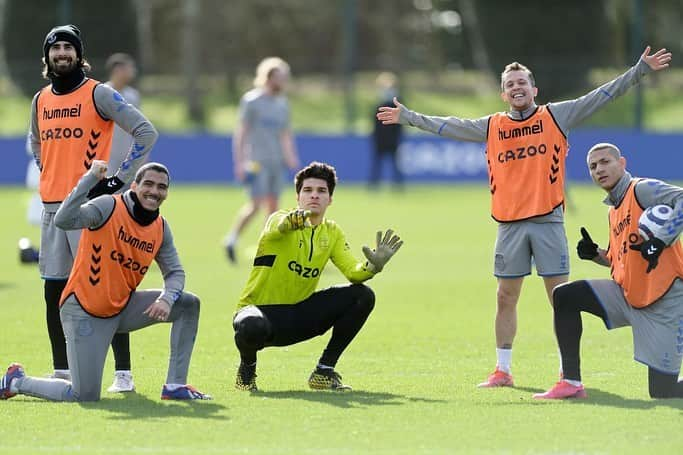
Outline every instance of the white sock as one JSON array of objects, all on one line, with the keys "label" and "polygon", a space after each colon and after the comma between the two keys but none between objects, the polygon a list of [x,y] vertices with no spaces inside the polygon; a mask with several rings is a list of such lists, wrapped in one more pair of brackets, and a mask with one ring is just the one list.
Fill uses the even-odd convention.
[{"label": "white sock", "polygon": [[118,374],[124,374],[130,376],[132,376],[131,370],[115,370],[115,375]]},{"label": "white sock", "polygon": [[574,380],[564,379],[564,381],[572,385],[573,386],[578,387],[582,385],[582,382],[579,380]]},{"label": "white sock", "polygon": [[233,246],[237,243],[237,237],[238,237],[236,232],[230,232],[226,238],[226,245]]},{"label": "white sock", "polygon": [[563,375],[563,373],[562,359],[560,351],[558,349],[559,365],[559,377],[561,378],[565,377]]},{"label": "white sock", "polygon": [[499,370],[509,374],[511,373],[512,349],[506,349],[496,348],[497,362],[497,367]]},{"label": "white sock", "polygon": [[63,375],[70,375],[70,370],[68,369],[55,369],[54,372],[54,374]]}]

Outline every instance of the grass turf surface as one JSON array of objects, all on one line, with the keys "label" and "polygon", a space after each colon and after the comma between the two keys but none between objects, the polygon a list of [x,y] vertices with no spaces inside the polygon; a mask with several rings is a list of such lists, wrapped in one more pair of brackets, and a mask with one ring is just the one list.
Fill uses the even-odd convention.
[{"label": "grass turf surface", "polygon": [[[233,389],[238,356],[232,340],[231,316],[247,275],[259,228],[251,225],[239,245],[240,265],[234,268],[226,262],[220,242],[244,196],[239,188],[219,186],[173,186],[162,211],[169,221],[187,274],[186,288],[202,297],[202,310],[189,381],[215,398],[211,402],[182,403],[159,400],[167,364],[169,325],[159,325],[131,334],[132,363],[137,389],[135,394],[103,394],[102,402],[83,404],[50,403],[21,395],[0,404],[0,453],[375,453],[398,454],[429,453],[674,453],[683,441],[680,430],[683,400],[654,401],[647,396],[647,368],[633,361],[630,329],[609,331],[593,316],[584,316],[583,373],[589,399],[569,402],[536,402],[530,395],[548,388],[557,380],[558,360],[550,310],[541,281],[535,274],[526,280],[519,305],[519,328],[513,357],[514,389],[485,390],[474,388],[494,368],[495,281],[491,273],[495,224],[488,215],[489,194],[484,185],[408,187],[405,192],[371,191],[341,183],[327,214],[340,223],[359,258],[361,244],[373,242],[375,229],[393,227],[406,243],[384,272],[369,282],[378,297],[374,313],[339,362],[338,369],[355,391],[341,394],[309,391],[306,381],[329,335],[290,347],[268,349],[259,354],[258,383],[263,392],[251,395]],[[26,189],[1,187],[0,200],[6,214],[0,226],[2,273],[0,280],[0,368],[19,360],[30,375],[41,376],[50,372],[51,361],[45,325],[41,282],[35,267],[18,265],[16,242],[24,234],[38,242],[38,229],[25,224]],[[577,209],[566,214],[571,253],[584,225],[603,247],[607,241],[606,213],[600,188],[576,185],[570,192]],[[608,270],[572,256],[572,278],[608,277]],[[344,281],[331,263],[322,276],[321,287]],[[142,288],[158,287],[162,280],[155,269],[143,282]],[[111,355],[105,367],[103,390],[114,376]],[[293,204],[293,194],[283,195],[282,206]]]}]

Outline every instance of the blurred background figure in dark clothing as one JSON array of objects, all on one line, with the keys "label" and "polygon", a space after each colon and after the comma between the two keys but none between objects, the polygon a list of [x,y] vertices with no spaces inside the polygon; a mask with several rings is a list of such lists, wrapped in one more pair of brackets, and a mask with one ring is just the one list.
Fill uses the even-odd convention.
[{"label": "blurred background figure in dark clothing", "polygon": [[393,98],[398,96],[398,80],[395,74],[388,72],[382,72],[377,77],[376,82],[380,100],[373,113],[374,125],[372,136],[373,147],[369,179],[369,185],[374,188],[379,184],[383,161],[386,156],[390,159],[393,175],[393,180],[395,188],[400,189],[403,185],[403,176],[399,167],[398,160],[398,148],[400,144],[402,133],[402,126],[398,124],[384,125],[378,120],[374,114],[380,106],[393,106]]}]

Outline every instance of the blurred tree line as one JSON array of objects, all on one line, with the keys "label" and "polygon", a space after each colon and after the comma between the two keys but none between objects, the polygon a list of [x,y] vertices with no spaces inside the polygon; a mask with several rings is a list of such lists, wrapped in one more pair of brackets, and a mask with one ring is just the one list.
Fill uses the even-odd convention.
[{"label": "blurred tree line", "polygon": [[570,94],[588,86],[587,75],[593,67],[625,67],[633,63],[647,43],[674,51],[674,65],[683,52],[683,0],[575,0],[571,2],[546,0],[333,0],[120,0],[116,2],[100,0],[0,0],[3,7],[2,36],[9,77],[29,96],[45,83],[40,77],[42,41],[47,31],[56,24],[73,22],[82,29],[87,57],[93,65],[95,78],[105,79],[104,60],[112,52],[128,52],[137,58],[142,74],[168,76],[158,90],[186,96],[192,119],[202,123],[201,76],[222,76],[231,102],[239,98],[238,78],[252,75],[256,64],[265,56],[277,55],[289,60],[295,75],[310,74],[324,75],[352,92],[354,74],[360,71],[391,70],[400,73],[418,70],[432,76],[436,89],[443,70],[473,69],[497,80],[504,65],[516,59],[532,68],[540,88],[540,102]]}]

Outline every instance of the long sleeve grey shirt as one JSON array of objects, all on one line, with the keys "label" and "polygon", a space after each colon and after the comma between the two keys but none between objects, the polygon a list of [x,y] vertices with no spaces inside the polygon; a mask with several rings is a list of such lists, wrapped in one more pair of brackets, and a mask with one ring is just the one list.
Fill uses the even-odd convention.
[{"label": "long sleeve grey shirt", "polygon": [[673,208],[672,216],[665,223],[662,227],[659,237],[665,244],[670,245],[674,239],[678,238],[683,229],[683,188],[669,184],[659,180],[653,179],[634,179],[627,171],[608,194],[603,202],[607,205],[614,207],[619,205],[623,199],[630,184],[633,180],[639,180],[635,187],[635,195],[640,205],[645,208],[660,204],[667,205]]},{"label": "long sleeve grey shirt", "polygon": [[[116,156],[110,157],[110,162],[121,163],[113,174],[126,183],[130,182],[139,168],[145,161],[145,157],[151,150],[158,138],[158,133],[150,121],[134,106],[128,103],[116,90],[105,84],[99,84],[94,89],[93,96],[95,107],[102,117],[113,121],[122,129],[133,137],[133,143],[124,158]],[[41,137],[38,124],[37,109],[37,102],[40,91],[34,97],[32,101],[28,140],[37,165],[41,168]],[[55,212],[60,205],[59,204],[45,204],[45,210],[49,212]]]},{"label": "long sleeve grey shirt", "polygon": [[[569,131],[611,101],[627,92],[629,88],[637,84],[651,69],[644,61],[639,60],[637,64],[615,79],[578,98],[554,103],[548,103],[549,108],[563,133],[568,136]],[[438,135],[464,141],[479,142],[486,142],[488,126],[490,115],[475,119],[462,119],[452,116],[448,117],[428,116],[410,110],[404,107],[400,113],[400,123],[409,125]],[[535,103],[523,111],[510,110],[507,114],[512,118],[522,120],[534,113],[537,107]]]},{"label": "long sleeve grey shirt", "polygon": [[[114,197],[110,195],[101,196],[91,200],[87,200],[87,192],[99,181],[91,172],[87,172],[61,205],[55,216],[55,223],[57,227],[66,230],[71,230],[89,228],[98,228],[105,224],[113,212],[115,205]],[[180,261],[174,242],[172,233],[168,223],[164,219],[163,224],[163,239],[155,258],[163,277],[164,285],[163,290],[159,298],[171,305],[179,298],[184,288],[185,280],[185,273]],[[132,214],[134,203],[128,190],[123,195],[123,200]]]},{"label": "long sleeve grey shirt", "polygon": [[[569,131],[607,104],[628,91],[628,89],[640,82],[645,75],[651,71],[650,67],[641,59],[635,65],[618,77],[611,81],[604,84],[579,98],[553,103],[547,105],[563,134],[568,137]],[[463,119],[453,116],[447,117],[429,116],[409,110],[404,106],[400,112],[399,123],[409,125],[442,136],[462,141],[479,142],[486,142],[490,115],[474,119]],[[558,207],[550,214],[532,218],[527,221],[538,222],[562,222],[564,215],[562,207]],[[530,107],[523,111],[510,110],[507,115],[514,119],[521,120],[528,118],[536,111],[537,105],[533,102]]]}]

